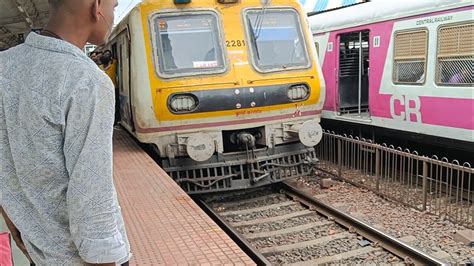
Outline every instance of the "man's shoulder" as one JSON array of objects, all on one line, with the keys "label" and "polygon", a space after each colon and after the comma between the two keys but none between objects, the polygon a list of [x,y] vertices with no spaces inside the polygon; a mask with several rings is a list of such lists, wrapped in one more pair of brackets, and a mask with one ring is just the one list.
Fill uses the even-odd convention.
[{"label": "man's shoulder", "polygon": [[82,101],[95,101],[92,99],[101,99],[107,94],[113,94],[114,88],[113,84],[105,73],[94,64],[90,64],[87,62],[83,62],[74,60],[69,63],[67,77],[65,84],[65,89],[63,92],[63,99],[65,100],[75,98],[81,95],[83,95],[78,97],[88,97],[86,98],[81,98]]},{"label": "man's shoulder", "polygon": [[[9,76],[13,78],[14,70],[18,75],[18,71],[31,74],[35,71],[45,71],[38,68],[32,70],[31,65],[41,65],[48,66],[47,71],[49,76],[57,77],[59,82],[66,85],[73,90],[72,88],[92,86],[105,87],[109,87],[113,90],[113,85],[105,73],[91,60],[85,57],[78,56],[77,54],[66,53],[52,50],[40,49],[25,44],[21,44],[0,53],[0,76]],[[61,77],[66,78],[63,82]],[[27,60],[31,64],[26,64]]]},{"label": "man's shoulder", "polygon": [[18,63],[17,60],[20,55],[22,55],[23,48],[23,44],[0,52],[0,85],[4,86],[14,83],[15,79],[12,77],[11,72],[14,71],[20,71],[27,74],[27,71],[23,69],[18,67]]},{"label": "man's shoulder", "polygon": [[4,70],[9,67],[9,64],[13,64],[15,60],[14,59],[19,56],[25,54],[25,44],[20,44],[20,45],[10,48],[4,51],[0,51],[0,70]]},{"label": "man's shoulder", "polygon": [[90,63],[83,60],[77,59],[79,60],[74,60],[70,63],[68,73],[71,76],[73,81],[81,83],[87,82],[88,83],[93,83],[91,84],[103,87],[112,87],[110,81],[105,72],[100,69],[99,67],[94,64],[90,64]]},{"label": "man's shoulder", "polygon": [[[4,63],[4,66],[17,65],[22,65],[26,69],[31,70],[31,65],[24,64],[26,60],[33,64],[37,65],[38,61],[42,65],[46,65],[58,72],[84,72],[99,75],[100,71],[91,60],[89,63],[87,60],[76,55],[55,50],[42,49],[24,43],[11,48],[5,51],[0,52],[0,62]],[[69,65],[70,67],[64,69],[64,65]],[[20,70],[17,66],[15,69]]]}]

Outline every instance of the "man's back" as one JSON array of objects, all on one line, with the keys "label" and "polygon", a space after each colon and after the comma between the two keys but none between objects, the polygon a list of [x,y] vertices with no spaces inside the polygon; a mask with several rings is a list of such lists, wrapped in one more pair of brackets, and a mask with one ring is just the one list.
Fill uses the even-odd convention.
[{"label": "man's back", "polygon": [[27,249],[35,263],[42,265],[71,264],[82,264],[85,260],[92,263],[96,261],[107,261],[126,262],[129,256],[129,247],[112,180],[112,131],[114,112],[114,94],[112,82],[80,50],[67,42],[31,33],[24,44],[0,53],[0,161],[2,192],[1,204],[22,235]]}]

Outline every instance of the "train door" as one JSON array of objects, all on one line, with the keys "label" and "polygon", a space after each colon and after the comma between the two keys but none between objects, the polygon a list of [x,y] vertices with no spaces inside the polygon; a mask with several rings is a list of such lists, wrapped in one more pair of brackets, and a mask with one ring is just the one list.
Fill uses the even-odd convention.
[{"label": "train door", "polygon": [[119,80],[119,90],[120,112],[120,117],[122,125],[131,131],[134,131],[134,126],[132,112],[132,108],[130,78],[130,45],[128,31],[123,31],[125,32],[121,33],[118,39],[118,58]]},{"label": "train door", "polygon": [[338,78],[339,104],[339,113],[342,115],[355,115],[360,117],[364,116],[368,116],[369,112],[368,98],[369,80],[369,30],[363,30],[365,31],[353,32],[339,35],[339,74]]}]

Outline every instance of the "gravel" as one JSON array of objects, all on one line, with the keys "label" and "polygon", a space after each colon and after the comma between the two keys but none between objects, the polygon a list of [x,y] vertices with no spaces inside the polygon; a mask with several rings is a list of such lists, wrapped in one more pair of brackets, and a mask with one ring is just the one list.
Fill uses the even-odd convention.
[{"label": "gravel", "polygon": [[259,188],[239,191],[235,192],[231,192],[224,194],[220,194],[216,196],[209,196],[203,199],[212,206],[215,205],[228,203],[255,198],[269,195],[274,193],[273,189],[269,187],[263,187]]},{"label": "gravel", "polygon": [[285,195],[281,194],[272,194],[267,197],[265,197],[260,200],[255,201],[247,203],[246,202],[240,203],[238,202],[234,204],[228,205],[230,204],[225,204],[217,203],[213,204],[212,207],[220,212],[232,211],[239,210],[243,210],[261,207],[279,203],[286,201],[288,201],[288,199]]},{"label": "gravel", "polygon": [[280,207],[273,209],[258,212],[254,212],[247,214],[233,214],[224,216],[225,219],[232,223],[243,221],[257,220],[263,218],[273,217],[291,213],[306,210],[306,208],[298,204],[299,205],[292,205],[288,206]]},{"label": "gravel", "polygon": [[332,241],[319,245],[311,246],[299,249],[292,250],[273,254],[266,257],[270,262],[276,264],[282,264],[293,263],[317,259],[322,257],[331,256],[360,248],[359,244],[354,239],[348,238],[341,239]]},{"label": "gravel", "polygon": [[417,239],[409,244],[429,254],[431,254],[443,251],[450,255],[448,259],[443,259],[450,263],[462,264],[469,263],[474,263],[474,248],[465,245],[454,241],[452,236],[456,231],[466,229],[465,227],[455,224],[440,217],[406,207],[400,204],[386,200],[367,190],[343,182],[335,181],[333,186],[327,189],[321,189],[319,185],[319,179],[311,177],[297,179],[298,187],[303,187],[321,200],[332,205],[343,206],[344,211],[354,215],[356,213],[360,216],[367,222],[379,228],[383,231],[395,237],[399,238],[412,235]]},{"label": "gravel", "polygon": [[352,265],[356,264],[369,265],[384,265],[388,264],[393,265],[406,265],[401,259],[388,252],[382,250],[380,251],[376,251],[342,260],[327,264],[325,265]]},{"label": "gravel", "polygon": [[339,233],[346,231],[335,223],[330,225],[322,226],[298,232],[264,238],[257,239],[251,242],[257,249],[274,246],[278,246],[297,243],[317,239],[322,237]]},{"label": "gravel", "polygon": [[262,232],[266,232],[284,229],[293,227],[314,222],[326,221],[321,217],[317,215],[311,214],[310,215],[306,215],[292,218],[280,221],[269,223],[255,225],[247,226],[241,226],[236,228],[240,233],[244,234],[248,234]]}]

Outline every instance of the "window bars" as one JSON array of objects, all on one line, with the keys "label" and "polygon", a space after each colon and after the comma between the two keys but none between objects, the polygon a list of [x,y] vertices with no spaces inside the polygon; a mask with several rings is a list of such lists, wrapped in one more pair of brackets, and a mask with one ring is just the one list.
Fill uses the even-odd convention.
[{"label": "window bars", "polygon": [[428,33],[426,29],[418,30],[396,32],[394,40],[394,53],[393,76],[393,82],[400,84],[424,84],[426,73],[427,57],[428,43],[427,44],[428,37]]},{"label": "window bars", "polygon": [[474,86],[474,22],[457,25],[445,26],[439,28],[438,33],[438,39],[436,73],[436,82],[438,85],[455,86]]}]

